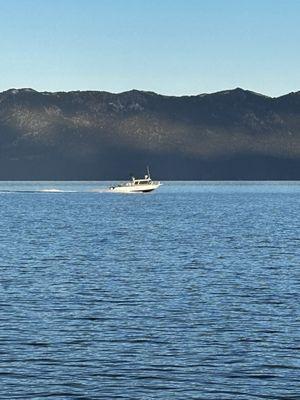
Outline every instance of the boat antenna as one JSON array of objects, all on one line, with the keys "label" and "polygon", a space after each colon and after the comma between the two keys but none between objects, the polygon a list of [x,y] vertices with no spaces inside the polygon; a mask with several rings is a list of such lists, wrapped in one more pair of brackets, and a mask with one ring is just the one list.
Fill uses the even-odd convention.
[{"label": "boat antenna", "polygon": [[148,165],[147,168],[147,174],[149,179],[151,179],[150,174],[150,170]]}]

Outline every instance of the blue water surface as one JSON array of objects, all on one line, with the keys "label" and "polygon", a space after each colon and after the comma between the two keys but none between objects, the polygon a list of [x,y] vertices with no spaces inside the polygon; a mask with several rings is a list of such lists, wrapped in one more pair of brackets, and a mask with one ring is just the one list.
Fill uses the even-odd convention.
[{"label": "blue water surface", "polygon": [[166,183],[154,193],[125,195],[108,192],[106,182],[0,182],[0,268],[0,399],[67,399],[160,399],[165,400],[197,399],[202,400],[300,399],[300,182],[233,183],[189,182]]}]

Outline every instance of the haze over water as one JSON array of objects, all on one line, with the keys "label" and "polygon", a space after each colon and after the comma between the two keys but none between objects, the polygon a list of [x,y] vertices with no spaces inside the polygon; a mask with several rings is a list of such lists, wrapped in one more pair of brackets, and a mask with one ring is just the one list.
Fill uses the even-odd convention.
[{"label": "haze over water", "polygon": [[107,183],[87,182],[0,182],[1,307],[0,312],[0,400],[29,399],[200,399],[207,400],[300,399],[300,336],[299,323],[300,263],[299,182],[243,183],[176,182],[166,184],[152,194],[125,195],[106,192]]}]

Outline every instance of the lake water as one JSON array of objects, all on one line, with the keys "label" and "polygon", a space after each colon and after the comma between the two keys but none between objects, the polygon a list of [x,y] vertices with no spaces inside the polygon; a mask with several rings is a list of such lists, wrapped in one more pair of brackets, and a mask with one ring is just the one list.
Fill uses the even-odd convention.
[{"label": "lake water", "polygon": [[166,400],[197,399],[201,400],[300,399],[300,183],[233,183],[185,182],[165,183],[156,193],[124,195],[106,192],[107,183],[87,182],[0,182],[0,249],[1,253],[0,302],[0,399],[67,399],[159,399]]}]

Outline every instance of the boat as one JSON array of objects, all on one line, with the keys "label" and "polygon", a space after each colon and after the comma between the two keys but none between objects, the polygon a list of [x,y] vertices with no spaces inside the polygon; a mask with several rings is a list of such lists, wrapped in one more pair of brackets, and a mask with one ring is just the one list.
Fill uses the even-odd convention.
[{"label": "boat", "polygon": [[114,192],[123,193],[147,193],[152,191],[158,188],[162,184],[158,181],[152,181],[150,174],[150,171],[148,166],[147,168],[147,174],[143,177],[145,178],[138,178],[138,179],[133,176],[132,176],[130,181],[124,182],[114,186],[109,187],[110,190]]}]

